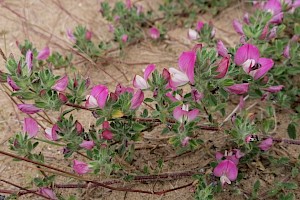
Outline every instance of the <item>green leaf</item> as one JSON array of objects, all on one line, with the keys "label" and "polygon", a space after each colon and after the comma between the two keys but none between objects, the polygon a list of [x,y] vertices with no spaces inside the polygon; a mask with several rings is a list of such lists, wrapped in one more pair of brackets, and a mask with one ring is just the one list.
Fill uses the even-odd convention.
[{"label": "green leaf", "polygon": [[153,102],[154,100],[150,98],[146,98],[145,97],[144,102]]},{"label": "green leaf", "polygon": [[288,132],[289,137],[292,139],[296,139],[297,135],[296,134],[296,128],[294,123],[290,123],[288,126],[287,130]]},{"label": "green leaf", "polygon": [[133,130],[137,132],[140,132],[148,127],[144,126],[146,125],[139,124],[137,123],[133,125]]}]

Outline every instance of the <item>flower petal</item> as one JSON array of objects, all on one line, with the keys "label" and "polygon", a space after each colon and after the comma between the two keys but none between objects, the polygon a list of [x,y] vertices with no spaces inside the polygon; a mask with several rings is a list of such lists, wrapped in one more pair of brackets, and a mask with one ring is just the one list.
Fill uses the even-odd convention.
[{"label": "flower petal", "polygon": [[249,59],[252,59],[256,61],[254,62],[258,62],[258,60],[260,57],[259,49],[255,46],[251,44],[246,44],[242,46],[237,50],[237,51],[234,58],[234,61],[236,64],[241,66],[244,63]]},{"label": "flower petal", "polygon": [[183,73],[184,72],[187,75],[191,84],[194,84],[194,69],[196,61],[196,52],[194,51],[187,51],[189,52],[184,52],[180,55],[178,63],[179,67]]},{"label": "flower petal", "polygon": [[49,57],[50,53],[50,48],[49,47],[45,47],[45,48],[41,50],[38,54],[37,59],[40,60],[45,60]]},{"label": "flower petal", "polygon": [[144,78],[146,81],[154,70],[155,70],[156,66],[153,64],[149,64],[144,71]]},{"label": "flower petal", "polygon": [[258,63],[262,65],[261,66],[259,69],[255,70],[256,71],[254,75],[254,79],[256,80],[263,76],[264,75],[273,67],[274,63],[272,59],[264,58],[259,58]]},{"label": "flower petal", "polygon": [[189,111],[187,115],[187,118],[188,122],[192,121],[197,118],[199,114],[199,110],[198,109],[194,109],[190,111]]},{"label": "flower petal", "polygon": [[244,83],[240,84],[237,84],[230,86],[226,88],[230,93],[237,94],[244,94],[248,92],[249,88],[249,83]]},{"label": "flower petal", "polygon": [[219,79],[225,77],[226,73],[227,74],[229,66],[230,61],[228,57],[223,57],[223,58],[220,62],[216,71],[220,73],[214,78],[218,78]]}]

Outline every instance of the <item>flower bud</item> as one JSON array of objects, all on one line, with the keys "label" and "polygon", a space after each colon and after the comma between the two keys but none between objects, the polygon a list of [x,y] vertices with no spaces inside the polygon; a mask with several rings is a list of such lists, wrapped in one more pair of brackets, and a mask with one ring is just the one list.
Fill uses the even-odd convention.
[{"label": "flower bud", "polygon": [[73,163],[73,169],[76,173],[80,175],[85,174],[90,170],[88,164],[84,163],[86,162],[77,161],[79,160],[74,160]]},{"label": "flower bud", "polygon": [[45,48],[41,50],[38,54],[37,59],[40,60],[46,60],[50,55],[50,51],[49,47],[45,47]]}]

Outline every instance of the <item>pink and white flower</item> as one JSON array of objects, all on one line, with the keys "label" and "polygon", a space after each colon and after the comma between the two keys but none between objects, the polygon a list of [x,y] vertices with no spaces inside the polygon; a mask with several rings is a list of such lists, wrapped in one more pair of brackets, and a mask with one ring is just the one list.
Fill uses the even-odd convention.
[{"label": "pink and white flower", "polygon": [[84,162],[76,160],[74,160],[73,163],[73,169],[76,173],[80,175],[88,173],[90,170],[88,164]]},{"label": "pink and white flower", "polygon": [[258,49],[256,46],[249,44],[245,44],[238,49],[235,55],[234,61],[237,65],[242,66],[245,72],[250,75],[256,80],[262,77],[263,76],[273,67],[274,63],[272,59],[264,58],[260,58],[260,54]]},{"label": "pink and white flower", "polygon": [[178,121],[181,123],[188,122],[190,122],[194,120],[198,117],[199,113],[199,111],[198,109],[194,109],[190,111],[189,110],[189,106],[184,104],[183,103],[182,107],[180,106],[176,107],[173,112],[173,117]]},{"label": "pink and white flower", "polygon": [[87,100],[85,106],[88,108],[94,108],[98,106],[102,109],[105,107],[106,102],[109,92],[107,87],[103,85],[97,85],[93,87],[90,95],[87,96],[86,99]]},{"label": "pink and white flower", "polygon": [[31,104],[17,104],[18,109],[23,112],[27,114],[33,114],[38,112],[42,110],[38,108]]},{"label": "pink and white flower", "polygon": [[131,101],[131,105],[130,109],[137,109],[142,103],[144,99],[144,95],[143,91],[139,89],[133,96],[132,100]]},{"label": "pink and white flower", "polygon": [[157,28],[153,27],[149,29],[149,34],[151,38],[155,40],[159,38],[160,36],[160,32]]},{"label": "pink and white flower", "polygon": [[58,91],[58,92],[62,92],[67,88],[68,84],[68,76],[66,75],[62,77],[58,80],[56,82],[52,87],[52,89]]},{"label": "pink and white flower", "polygon": [[28,134],[30,138],[32,138],[36,136],[39,130],[38,124],[37,123],[35,119],[29,118],[25,118],[24,120],[23,131]]},{"label": "pink and white flower", "polygon": [[191,40],[197,40],[199,37],[198,32],[192,29],[189,29],[188,32],[188,38]]},{"label": "pink and white flower", "polygon": [[220,180],[223,187],[225,183],[230,184],[231,184],[231,181],[233,181],[237,179],[238,171],[238,169],[236,165],[233,161],[227,159],[222,161],[215,167],[213,172],[215,176],[220,177]]},{"label": "pink and white flower", "polygon": [[227,91],[233,94],[244,94],[248,92],[249,88],[249,83],[243,83],[241,84],[235,84],[226,88]]},{"label": "pink and white flower", "polygon": [[80,145],[79,143],[79,146],[88,150],[94,149],[92,148],[95,146],[95,142],[92,140],[93,141],[88,141],[84,140]]},{"label": "pink and white flower", "polygon": [[138,76],[140,75],[135,75],[133,82],[133,86],[136,88],[143,89],[141,90],[148,89],[150,87],[147,81],[149,77],[151,74],[155,69],[156,68],[154,64],[149,64],[151,65],[148,65],[146,69],[144,71],[144,77]]},{"label": "pink and white flower", "polygon": [[38,54],[37,59],[40,60],[46,60],[50,55],[50,48],[49,47],[45,47],[45,48],[41,50]]},{"label": "pink and white flower", "polygon": [[58,139],[58,135],[57,133],[59,130],[59,126],[58,128],[57,124],[54,124],[52,128],[46,128],[45,131],[45,137],[50,140],[52,141],[56,141]]}]

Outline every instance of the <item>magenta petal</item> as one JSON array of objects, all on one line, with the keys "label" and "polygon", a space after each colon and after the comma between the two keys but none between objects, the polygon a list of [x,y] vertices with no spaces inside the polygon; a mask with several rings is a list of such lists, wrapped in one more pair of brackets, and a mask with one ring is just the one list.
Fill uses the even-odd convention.
[{"label": "magenta petal", "polygon": [[27,114],[33,114],[38,112],[42,110],[38,108],[31,104],[17,104],[18,109],[23,112]]},{"label": "magenta petal", "polygon": [[79,146],[88,150],[91,150],[95,145],[94,141],[88,141],[84,140]]},{"label": "magenta petal", "polygon": [[38,54],[37,59],[40,60],[45,60],[49,57],[50,53],[50,51],[49,47],[45,47],[45,48],[41,50]]},{"label": "magenta petal", "polygon": [[285,13],[281,12],[273,16],[269,22],[273,24],[281,24],[283,20],[284,14]]},{"label": "magenta petal", "polygon": [[249,13],[245,13],[243,19],[243,20],[246,24],[250,24]]},{"label": "magenta petal", "polygon": [[242,110],[245,106],[245,101],[243,97],[244,96],[240,96],[240,100],[238,105],[239,109],[241,109]]},{"label": "magenta petal", "polygon": [[284,87],[283,85],[280,85],[276,86],[271,86],[267,88],[265,88],[262,90],[272,93],[276,93],[282,90]]},{"label": "magenta petal", "polygon": [[216,152],[216,155],[215,156],[217,161],[221,161],[224,156],[225,155],[219,152]]},{"label": "magenta petal", "polygon": [[149,86],[146,80],[142,77],[138,75],[136,75],[133,80],[133,85],[135,88],[142,89],[142,90],[145,89],[149,88]]},{"label": "magenta petal", "polygon": [[52,189],[46,188],[47,187],[43,187],[39,189],[38,193],[52,200],[57,200],[57,198],[55,194]]},{"label": "magenta petal", "polygon": [[59,130],[58,126],[56,124],[51,128],[46,128],[45,131],[45,137],[50,140],[55,141],[58,139],[57,133]]},{"label": "magenta petal", "polygon": [[158,29],[154,27],[149,29],[149,34],[152,39],[158,39],[160,37],[160,33]]},{"label": "magenta petal", "polygon": [[17,91],[21,89],[20,88],[10,76],[7,76],[7,82],[13,90],[13,91]]},{"label": "magenta petal", "polygon": [[242,46],[237,50],[237,51],[234,58],[234,62],[238,65],[242,65],[244,63],[249,59],[252,59],[256,61],[254,62],[257,62],[260,56],[260,55],[259,51],[257,47],[251,44],[246,44]]},{"label": "magenta petal", "polygon": [[33,54],[31,50],[28,50],[26,54],[26,57],[25,59],[28,69],[29,74],[32,70],[33,64],[32,65],[33,58]]},{"label": "magenta petal", "polygon": [[204,94],[199,92],[197,89],[192,89],[191,92],[192,97],[193,101],[198,102],[202,100],[204,96]]},{"label": "magenta petal", "polygon": [[282,8],[281,4],[279,0],[268,0],[266,4],[264,5],[263,9],[266,11],[270,12],[274,15],[279,14],[277,13],[281,12]]},{"label": "magenta petal", "polygon": [[146,68],[144,72],[144,78],[146,81],[154,70],[155,70],[156,66],[153,64],[149,64]]},{"label": "magenta petal", "polygon": [[230,180],[232,181],[236,180],[238,174],[238,170],[236,165],[230,160],[223,160],[215,167],[213,172],[215,176],[220,177],[224,175]]},{"label": "magenta petal", "polygon": [[227,49],[221,40],[218,40],[217,44],[217,48],[218,54],[222,56],[223,57],[229,57],[228,50]]},{"label": "magenta petal", "polygon": [[98,106],[102,109],[103,109],[106,103],[106,102],[109,92],[107,87],[103,85],[97,85],[92,88],[91,95],[97,100]]},{"label": "magenta petal", "polygon": [[258,61],[259,64],[261,64],[261,67],[259,69],[258,68],[254,74],[254,79],[256,80],[263,76],[264,75],[273,67],[274,63],[272,59],[264,58],[260,58]]},{"label": "magenta petal", "polygon": [[109,130],[104,130],[102,133],[102,135],[103,139],[107,140],[111,140],[113,137],[113,133]]},{"label": "magenta petal", "polygon": [[86,162],[77,161],[79,160],[74,160],[73,163],[73,168],[75,172],[81,175],[87,173],[89,170],[88,164],[84,163]]},{"label": "magenta petal", "polygon": [[199,110],[198,109],[194,109],[190,111],[187,113],[187,116],[188,122],[192,121],[197,118],[199,114]]},{"label": "magenta petal", "polygon": [[244,94],[248,92],[249,88],[249,83],[244,83],[240,84],[237,84],[230,86],[226,88],[230,93],[237,94]]},{"label": "magenta petal", "polygon": [[264,140],[259,144],[259,148],[264,151],[266,151],[270,149],[273,143],[273,139],[271,138],[269,138]]},{"label": "magenta petal", "polygon": [[289,44],[284,48],[283,55],[284,57],[288,59],[289,57],[290,59],[290,52],[289,54],[290,49],[290,45]]},{"label": "magenta petal", "polygon": [[31,118],[25,118],[24,121],[23,131],[27,133],[28,133],[29,137],[31,138],[36,136],[38,132],[39,128],[37,123],[36,120],[35,120]]},{"label": "magenta petal", "polygon": [[199,32],[200,32],[204,25],[205,24],[201,21],[198,21],[196,26],[196,30]]},{"label": "magenta petal", "polygon": [[183,122],[183,117],[185,113],[186,112],[182,110],[181,106],[176,107],[173,111],[173,117],[178,121],[181,123]]},{"label": "magenta petal", "polygon": [[218,67],[216,71],[220,73],[214,78],[218,78],[219,79],[225,77],[226,73],[227,74],[229,66],[229,60],[230,62],[229,58],[225,57],[220,61],[220,62]]},{"label": "magenta petal", "polygon": [[259,39],[264,40],[266,37],[269,30],[269,24],[266,24],[265,27],[264,27],[262,32],[259,38]]},{"label": "magenta petal", "polygon": [[233,25],[232,23],[234,29],[238,34],[243,35],[244,35],[243,28],[242,29],[242,24],[236,19],[234,19],[233,21]]},{"label": "magenta petal", "polygon": [[144,92],[143,94],[142,90],[138,90],[133,96],[132,100],[131,101],[131,107],[129,108],[133,109],[137,109],[142,103],[144,99]]},{"label": "magenta petal", "polygon": [[53,89],[59,92],[62,92],[67,88],[68,84],[68,76],[66,75],[64,76],[58,80],[56,82],[54,86],[52,86],[52,90]]},{"label": "magenta petal", "polygon": [[183,73],[184,71],[192,84],[194,84],[194,70],[196,59],[196,52],[192,51],[188,51],[190,52],[184,52],[180,55],[178,63],[179,67]]}]

